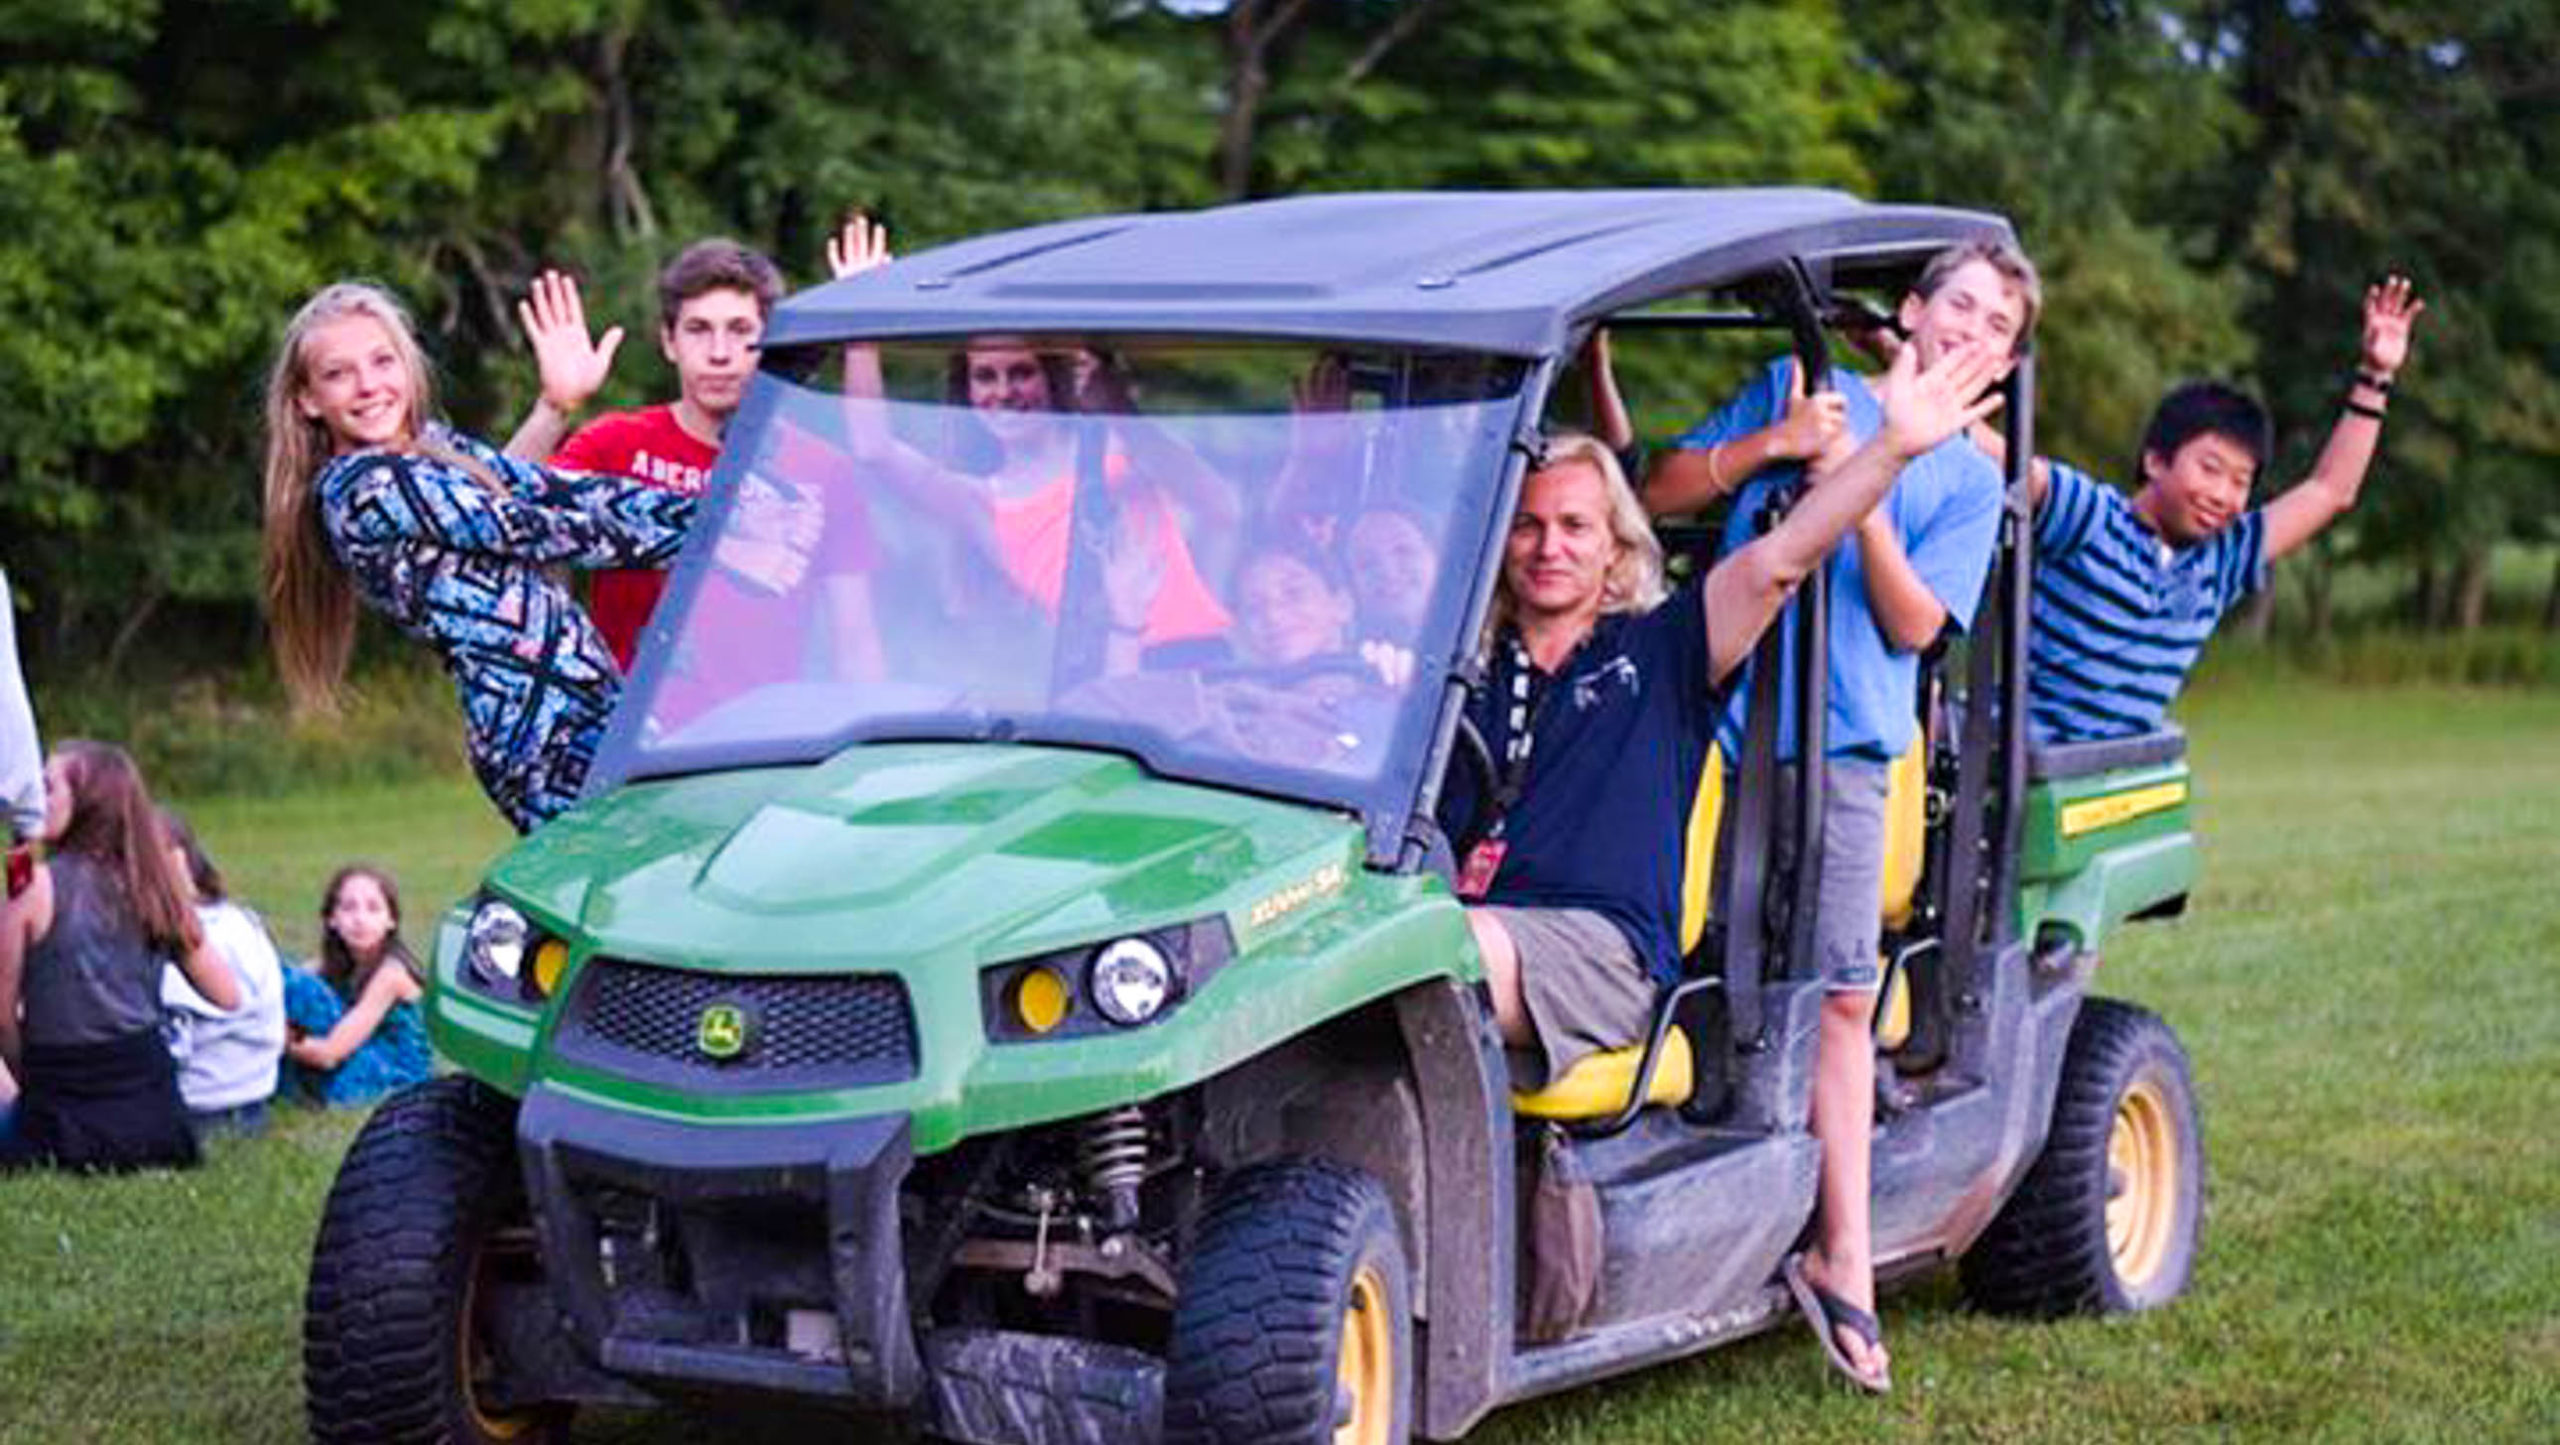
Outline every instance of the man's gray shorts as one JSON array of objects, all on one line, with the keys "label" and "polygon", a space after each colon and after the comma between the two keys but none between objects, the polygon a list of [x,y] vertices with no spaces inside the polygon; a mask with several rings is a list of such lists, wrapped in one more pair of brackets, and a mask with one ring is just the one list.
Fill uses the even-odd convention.
[{"label": "man's gray shorts", "polygon": [[[1820,863],[1820,908],[1815,927],[1815,959],[1827,993],[1873,992],[1880,987],[1881,894],[1884,859],[1884,821],[1891,773],[1886,763],[1835,756],[1824,763],[1823,845]],[[1727,803],[1718,837],[1717,874],[1728,876],[1734,778],[1726,775]],[[1787,810],[1780,809],[1771,856],[1782,857],[1794,847],[1794,830]],[[1778,785],[1782,795],[1794,787],[1792,764],[1781,768]]]},{"label": "man's gray shorts", "polygon": [[1589,1054],[1628,1046],[1645,1037],[1656,1001],[1656,985],[1624,932],[1603,915],[1590,910],[1488,906],[1481,910],[1503,926],[1519,957],[1522,994],[1537,1041],[1534,1051],[1510,1050],[1515,1085],[1528,1090],[1543,1087]]}]

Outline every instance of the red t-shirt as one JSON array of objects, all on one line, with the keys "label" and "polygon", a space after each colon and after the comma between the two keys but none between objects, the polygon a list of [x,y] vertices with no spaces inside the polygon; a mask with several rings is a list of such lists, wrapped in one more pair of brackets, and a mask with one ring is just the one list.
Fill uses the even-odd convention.
[{"label": "red t-shirt", "polygon": [[744,496],[752,497],[759,487],[815,488],[825,500],[823,531],[802,584],[776,596],[718,568],[711,569],[692,598],[672,667],[662,675],[651,703],[651,717],[665,727],[679,727],[707,708],[769,684],[804,675],[804,650],[817,630],[870,624],[829,612],[831,583],[866,579],[880,560],[867,509],[849,485],[826,490],[826,479],[845,475],[853,462],[841,448],[783,419],[763,432],[761,449],[748,460],[741,483]]},{"label": "red t-shirt", "polygon": [[[603,415],[570,436],[550,461],[557,468],[627,477],[647,485],[688,495],[700,495],[706,486],[718,456],[718,447],[694,436],[677,421],[671,404]],[[593,574],[588,612],[625,672],[632,664],[638,635],[646,625],[664,589],[666,573],[655,569],[606,569]]]}]

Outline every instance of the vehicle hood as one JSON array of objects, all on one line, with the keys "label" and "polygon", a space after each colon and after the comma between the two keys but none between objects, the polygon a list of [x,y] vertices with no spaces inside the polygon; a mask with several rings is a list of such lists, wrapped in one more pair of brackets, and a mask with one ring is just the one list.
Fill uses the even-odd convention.
[{"label": "vehicle hood", "polygon": [[579,808],[526,841],[490,874],[491,887],[535,913],[544,925],[618,955],[681,965],[805,971],[906,965],[957,956],[984,963],[1235,908],[1273,873],[1358,856],[1357,821],[1315,807],[1162,780],[1121,755],[1061,748],[968,743],[861,745],[816,766],[751,770],[631,784]]}]

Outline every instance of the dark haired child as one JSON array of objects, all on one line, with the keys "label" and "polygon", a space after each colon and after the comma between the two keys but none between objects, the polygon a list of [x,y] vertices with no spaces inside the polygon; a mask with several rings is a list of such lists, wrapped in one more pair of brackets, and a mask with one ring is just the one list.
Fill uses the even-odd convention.
[{"label": "dark haired child", "polygon": [[0,1168],[45,1164],[81,1171],[193,1165],[199,1156],[161,1030],[160,988],[164,959],[174,958],[196,990],[217,1007],[237,1008],[239,985],[197,921],[184,875],[175,869],[139,771],[122,748],[77,739],[62,744],[45,765],[46,812],[40,835],[49,850],[25,889],[0,905],[0,1056],[23,1089],[12,1116],[0,1120]]},{"label": "dark haired child", "polygon": [[315,973],[295,968],[286,974],[288,1080],[284,1092],[332,1107],[361,1106],[431,1075],[432,1055],[417,1005],[423,989],[423,969],[401,937],[398,888],[388,873],[365,865],[349,865],[332,876],[323,896],[320,968]]},{"label": "dark haired child", "polygon": [[2359,356],[2337,419],[2311,473],[2265,506],[2249,507],[2251,485],[2273,450],[2266,411],[2252,398],[2218,383],[2190,383],[2167,394],[2147,426],[2140,453],[2141,487],[2128,497],[2067,464],[2038,459],[2030,474],[2036,521],[2029,689],[2029,718],[2041,739],[2062,742],[2129,736],[2157,729],[2222,613],[2265,582],[2267,565],[2305,543],[2354,506],[2376,449],[2396,374],[2408,356],[2412,325],[2424,308],[2405,277],[2392,275],[2365,292]]},{"label": "dark haired child", "polygon": [[283,968],[274,944],[259,916],[229,896],[227,882],[184,819],[166,808],[159,811],[172,865],[190,880],[196,916],[207,937],[232,971],[242,995],[236,1008],[222,1008],[207,1000],[176,966],[165,969],[161,992],[165,1035],[178,1068],[178,1087],[199,1140],[218,1134],[255,1135],[264,1131],[269,1099],[275,1094],[285,1036]]}]

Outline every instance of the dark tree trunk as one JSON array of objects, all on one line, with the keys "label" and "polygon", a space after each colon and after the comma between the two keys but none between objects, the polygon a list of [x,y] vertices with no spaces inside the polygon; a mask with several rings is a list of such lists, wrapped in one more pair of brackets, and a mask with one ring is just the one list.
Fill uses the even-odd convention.
[{"label": "dark tree trunk", "polygon": [[2310,635],[2315,641],[2326,642],[2332,636],[2334,625],[2334,570],[2323,559],[2306,571],[2306,624]]},{"label": "dark tree trunk", "polygon": [[2542,620],[2545,631],[2560,632],[2560,558],[2556,558],[2551,585],[2546,597]]},{"label": "dark tree trunk", "polygon": [[1310,0],[1236,0],[1228,12],[1225,33],[1228,79],[1227,107],[1221,120],[1219,144],[1220,179],[1223,192],[1229,199],[1243,199],[1250,194],[1258,133],[1259,110],[1269,87],[1269,59],[1274,48],[1303,18]]},{"label": "dark tree trunk", "polygon": [[2458,560],[2452,600],[2453,624],[2465,635],[2477,632],[2484,622],[2492,574],[2490,548],[2481,547],[2465,551]]}]

